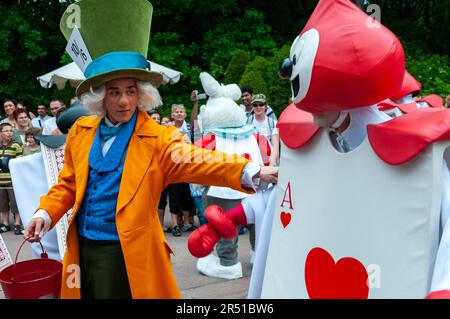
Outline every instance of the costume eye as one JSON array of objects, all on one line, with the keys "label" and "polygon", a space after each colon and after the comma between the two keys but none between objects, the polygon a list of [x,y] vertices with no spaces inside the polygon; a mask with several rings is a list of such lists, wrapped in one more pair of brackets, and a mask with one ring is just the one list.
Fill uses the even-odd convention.
[{"label": "costume eye", "polygon": [[297,57],[298,56],[294,55],[292,61],[293,61],[293,65],[295,66],[297,61]]}]

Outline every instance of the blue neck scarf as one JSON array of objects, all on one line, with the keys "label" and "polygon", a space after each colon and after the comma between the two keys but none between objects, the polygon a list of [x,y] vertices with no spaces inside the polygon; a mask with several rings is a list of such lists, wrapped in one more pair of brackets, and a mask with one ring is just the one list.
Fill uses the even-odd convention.
[{"label": "blue neck scarf", "polygon": [[128,145],[136,124],[138,110],[136,110],[131,119],[127,122],[117,127],[118,131],[116,137],[107,153],[103,157],[102,150],[102,146],[100,134],[101,134],[101,123],[96,133],[89,155],[89,166],[99,172],[105,172],[115,170],[120,163],[122,157],[126,152]]}]

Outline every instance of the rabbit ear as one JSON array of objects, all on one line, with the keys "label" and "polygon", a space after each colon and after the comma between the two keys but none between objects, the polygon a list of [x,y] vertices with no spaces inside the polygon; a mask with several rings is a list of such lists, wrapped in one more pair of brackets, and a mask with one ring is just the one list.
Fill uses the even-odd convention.
[{"label": "rabbit ear", "polygon": [[223,96],[224,97],[232,99],[234,101],[239,100],[241,96],[241,91],[238,85],[236,84],[230,84],[228,85],[222,86]]},{"label": "rabbit ear", "polygon": [[223,97],[231,99],[235,101],[241,97],[241,91],[238,85],[235,84],[223,85],[213,78],[210,74],[206,72],[202,72],[200,75],[200,79],[204,90],[207,95],[212,98]]},{"label": "rabbit ear", "polygon": [[200,79],[204,90],[207,95],[211,97],[218,97],[222,96],[222,91],[220,83],[213,78],[209,73],[205,72],[201,72],[200,75]]}]

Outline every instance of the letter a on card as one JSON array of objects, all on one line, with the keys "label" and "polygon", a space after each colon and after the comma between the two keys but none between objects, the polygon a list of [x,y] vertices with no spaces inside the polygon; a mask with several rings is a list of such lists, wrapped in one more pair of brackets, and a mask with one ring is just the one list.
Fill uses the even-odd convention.
[{"label": "letter a on card", "polygon": [[280,206],[283,208],[284,208],[284,204],[287,203],[289,204],[289,209],[293,210],[294,209],[292,203],[291,188],[290,183],[289,181],[284,192],[284,194],[282,202]]}]

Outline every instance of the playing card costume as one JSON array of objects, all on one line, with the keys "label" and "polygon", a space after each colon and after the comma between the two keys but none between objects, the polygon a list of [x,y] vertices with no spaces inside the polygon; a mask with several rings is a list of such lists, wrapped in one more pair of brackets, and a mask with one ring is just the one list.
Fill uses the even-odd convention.
[{"label": "playing card costume", "polygon": [[[269,200],[266,212],[271,210],[270,231],[257,237],[257,257],[259,247],[266,249],[255,262],[255,266],[262,260],[265,264],[257,291],[249,291],[249,295],[270,298],[439,298],[450,296],[450,176],[447,164],[450,130],[450,111],[441,109],[427,108],[392,119],[378,109],[377,104],[400,91],[405,74],[403,49],[399,41],[390,31],[368,16],[348,0],[321,0],[303,30],[293,43],[289,58],[284,61],[279,74],[291,82],[293,101],[281,115],[278,125],[282,146],[278,184],[274,191],[276,199]],[[245,221],[242,210],[249,216],[247,209],[238,207],[230,212],[214,214],[216,226]],[[262,247],[258,243],[260,238],[266,243]]]},{"label": "playing card costume", "polygon": [[431,94],[423,97],[419,97],[422,91],[421,88],[421,83],[416,80],[409,72],[405,71],[404,78],[400,90],[393,96],[389,99],[377,104],[379,109],[392,117],[396,117],[405,114],[413,112],[421,108],[443,108],[443,99],[439,96],[435,94]]}]

